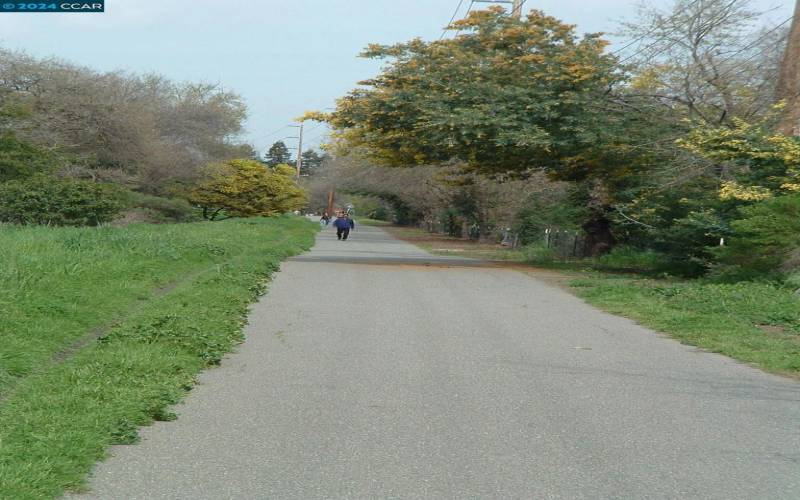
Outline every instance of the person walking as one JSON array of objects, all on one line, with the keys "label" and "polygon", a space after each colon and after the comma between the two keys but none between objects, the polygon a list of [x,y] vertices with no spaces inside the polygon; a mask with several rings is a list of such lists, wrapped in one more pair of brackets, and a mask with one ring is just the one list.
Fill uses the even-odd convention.
[{"label": "person walking", "polygon": [[346,214],[339,214],[337,218],[334,222],[334,226],[337,231],[337,237],[339,240],[346,241],[349,235],[350,230],[354,226],[351,226],[351,221]]},{"label": "person walking", "polygon": [[324,212],[320,220],[320,225],[328,226],[330,222],[330,215],[326,212]]}]

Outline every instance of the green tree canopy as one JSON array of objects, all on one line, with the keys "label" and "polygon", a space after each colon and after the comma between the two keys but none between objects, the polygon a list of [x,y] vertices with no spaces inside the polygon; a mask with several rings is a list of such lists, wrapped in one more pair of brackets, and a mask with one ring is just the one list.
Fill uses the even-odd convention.
[{"label": "green tree canopy", "polygon": [[309,149],[302,153],[302,158],[301,175],[306,176],[310,176],[315,174],[321,166],[324,159],[324,157],[313,150]]},{"label": "green tree canopy", "polygon": [[283,141],[276,141],[269,149],[266,156],[266,162],[269,166],[274,167],[280,164],[287,164],[291,162],[291,154]]},{"label": "green tree canopy", "polygon": [[346,148],[363,148],[379,163],[392,166],[439,163],[456,158],[483,172],[519,171],[538,166],[554,166],[562,160],[597,144],[607,111],[593,104],[618,78],[615,57],[603,54],[607,43],[594,33],[578,38],[573,27],[535,10],[523,21],[504,15],[500,7],[473,13],[455,25],[467,33],[452,38],[427,43],[419,39],[391,46],[370,45],[362,55],[367,58],[388,60],[388,64],[378,77],[361,83],[366,87],[357,89],[339,101],[335,112],[321,117],[329,121]]}]

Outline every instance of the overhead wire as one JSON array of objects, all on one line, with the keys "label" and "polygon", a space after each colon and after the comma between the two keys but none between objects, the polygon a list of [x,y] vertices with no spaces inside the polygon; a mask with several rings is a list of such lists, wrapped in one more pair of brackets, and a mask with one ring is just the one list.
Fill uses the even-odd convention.
[{"label": "overhead wire", "polygon": [[[624,46],[616,50],[611,52],[611,55],[615,55],[620,53],[632,46],[640,42],[656,31],[660,28],[664,26],[673,16],[671,16],[663,20],[660,24],[659,24],[633,40]],[[701,0],[696,0],[687,6],[687,9],[690,8]]]},{"label": "overhead wire", "polygon": [[290,125],[285,125],[263,136],[263,138],[267,138],[272,136],[285,129],[290,127]]},{"label": "overhead wire", "polygon": [[452,24],[456,18],[463,4],[464,0],[459,0],[458,4],[450,20],[442,31],[442,33],[440,37],[439,36],[439,40],[442,40],[446,34],[448,30],[448,29]]},{"label": "overhead wire", "polygon": [[[640,54],[653,47],[678,31],[678,27],[667,33],[660,35],[650,44],[638,50],[632,54],[620,60],[618,64],[622,64],[625,62],[634,58]],[[660,24],[637,39],[633,42],[638,42],[643,40],[648,36],[665,25],[670,20],[676,16],[672,15],[664,20]],[[695,0],[686,7],[688,9],[699,3],[700,0]],[[666,51],[667,48],[656,53],[651,57],[656,57]],[[739,0],[732,0],[725,8],[730,7]],[[623,49],[611,53],[613,55],[618,53]],[[628,44],[625,48],[629,47],[632,44]]]},{"label": "overhead wire", "polygon": [[[790,16],[790,17],[766,32],[753,42],[735,52],[718,64],[723,64],[731,61],[738,55],[757,46],[758,44],[767,39],[767,37],[781,28],[793,20],[795,16]],[[732,67],[731,69],[716,76],[716,78],[721,78],[729,75],[733,71],[740,68]],[[736,61],[739,63],[747,62],[761,54],[756,53],[740,61]],[[739,73],[744,72],[740,70]]]}]

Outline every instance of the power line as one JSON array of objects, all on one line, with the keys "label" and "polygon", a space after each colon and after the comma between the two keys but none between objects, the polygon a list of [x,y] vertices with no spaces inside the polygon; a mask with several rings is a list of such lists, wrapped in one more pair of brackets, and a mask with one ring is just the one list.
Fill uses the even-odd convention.
[{"label": "power line", "polygon": [[458,4],[451,18],[446,27],[442,30],[442,33],[438,40],[442,40],[447,32],[447,29],[451,26],[458,14],[464,1],[465,0],[459,0]]},{"label": "power line", "polygon": [[[474,6],[475,0],[471,0],[471,1],[464,16],[466,18],[469,14]],[[455,34],[456,38],[461,32],[463,28],[459,28],[456,32]]]},{"label": "power line", "polygon": [[265,139],[272,136],[289,127],[291,126],[289,125],[285,125],[275,130],[274,131],[269,133],[262,137]]},{"label": "power line", "polygon": [[522,13],[522,9],[527,1],[528,0],[523,0],[515,7],[517,8],[512,9],[512,16],[516,14],[517,16],[521,17]]},{"label": "power line", "polygon": [[312,132],[316,130],[325,124],[324,122],[320,122],[320,123],[310,129],[311,130],[306,131],[306,133],[308,133]]},{"label": "power line", "polygon": [[[479,2],[484,3],[510,3],[514,4],[517,2],[507,1],[500,1],[496,2],[489,0],[471,0],[465,13],[464,18],[470,13],[475,3]],[[528,0],[521,0],[518,5],[514,5],[511,10],[510,15],[515,16],[521,16],[522,9],[525,4]],[[457,14],[460,9],[461,3],[460,2],[453,17],[450,22],[451,23],[447,26],[451,25]],[[447,30],[443,30],[442,36],[440,36],[440,41],[445,35]],[[456,37],[462,30],[460,27],[455,33]]]},{"label": "power line", "polygon": [[[663,40],[667,39],[678,31],[678,26],[667,33],[660,36],[652,43],[638,50],[631,55],[619,61],[619,65],[629,60],[634,58],[638,55],[653,47]],[[668,20],[674,19],[675,15],[674,14],[653,29],[656,30],[663,26]],[[733,6],[738,0],[731,0],[723,10],[726,10]],[[665,48],[652,55],[653,58],[658,56],[665,52],[669,48]],[[685,8],[689,9],[701,0],[695,0]],[[648,34],[644,34],[641,39],[649,35]]]},{"label": "power line", "polygon": [[[673,15],[665,19],[660,23],[645,33],[619,49],[611,52],[611,55],[615,55],[640,42],[664,26],[668,21],[674,17],[674,13]],[[695,0],[685,8],[687,9],[692,7],[701,0]]]},{"label": "power line", "polygon": [[[735,52],[727,58],[720,62],[719,64],[723,64],[730,61],[739,54],[757,46],[760,43],[765,40],[768,36],[777,31],[785,25],[793,20],[795,16],[790,16],[790,17],[767,32],[750,44]],[[734,67],[729,70],[718,75],[717,76],[718,79],[728,75],[734,70],[739,68]],[[756,53],[740,62],[746,62],[761,54]]]}]

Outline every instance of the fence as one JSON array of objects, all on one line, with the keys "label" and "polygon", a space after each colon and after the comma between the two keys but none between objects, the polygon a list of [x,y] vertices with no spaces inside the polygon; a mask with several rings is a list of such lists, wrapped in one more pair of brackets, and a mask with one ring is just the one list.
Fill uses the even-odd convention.
[{"label": "fence", "polygon": [[[586,247],[586,235],[579,231],[574,231],[557,228],[545,228],[541,236],[543,245],[552,251],[557,258],[564,260],[581,257],[584,255]],[[518,248],[523,244],[520,234],[512,231],[509,227],[499,232],[494,232],[496,238],[491,240],[505,247],[512,248]],[[419,227],[431,233],[442,234],[453,234],[448,232],[446,224],[440,221],[428,221],[419,222]],[[468,229],[469,238],[477,240],[479,237],[479,226],[472,224]]]},{"label": "fence", "polygon": [[557,256],[561,259],[568,259],[580,257],[585,254],[586,244],[586,235],[578,231],[572,231],[555,228],[548,228],[544,230],[544,245],[548,248]]}]

